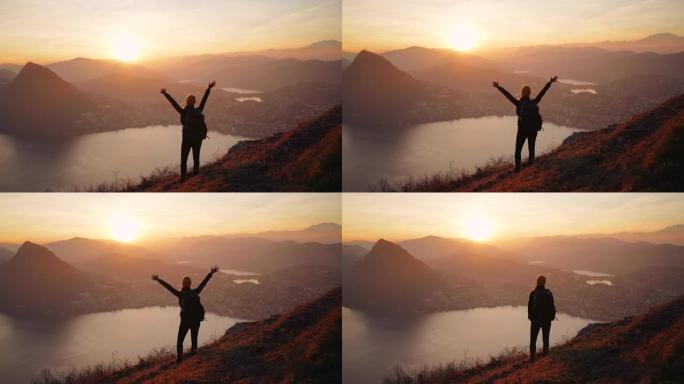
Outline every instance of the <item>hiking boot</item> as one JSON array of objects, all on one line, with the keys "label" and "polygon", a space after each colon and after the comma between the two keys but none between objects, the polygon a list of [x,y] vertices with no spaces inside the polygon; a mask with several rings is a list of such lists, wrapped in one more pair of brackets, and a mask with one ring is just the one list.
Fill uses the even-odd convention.
[{"label": "hiking boot", "polygon": [[176,362],[177,363],[182,363],[183,359],[182,356],[178,356]]}]

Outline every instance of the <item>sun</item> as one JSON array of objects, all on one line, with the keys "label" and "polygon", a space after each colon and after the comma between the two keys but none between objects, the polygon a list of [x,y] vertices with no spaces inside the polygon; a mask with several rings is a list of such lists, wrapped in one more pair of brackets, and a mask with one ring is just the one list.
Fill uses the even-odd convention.
[{"label": "sun", "polygon": [[464,233],[465,237],[473,241],[482,242],[491,239],[495,232],[494,225],[491,221],[484,217],[477,217],[470,219],[464,223]]},{"label": "sun", "polygon": [[110,238],[120,242],[131,242],[137,239],[140,233],[140,225],[137,218],[127,213],[119,213],[112,216],[109,220],[108,225]]},{"label": "sun", "polygon": [[477,31],[470,26],[466,25],[459,25],[451,31],[449,39],[450,44],[452,48],[458,51],[463,52],[470,52],[478,46],[479,42],[479,35]]},{"label": "sun", "polygon": [[132,62],[139,59],[142,48],[142,42],[136,37],[129,34],[118,35],[113,41],[112,48],[112,56],[117,60],[125,62]]}]

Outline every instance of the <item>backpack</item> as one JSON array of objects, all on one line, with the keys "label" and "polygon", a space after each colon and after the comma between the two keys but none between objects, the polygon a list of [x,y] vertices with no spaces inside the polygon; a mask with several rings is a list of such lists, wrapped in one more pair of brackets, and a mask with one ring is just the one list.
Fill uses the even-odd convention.
[{"label": "backpack", "polygon": [[188,129],[194,137],[204,140],[207,137],[208,129],[202,112],[196,109],[192,108],[187,108],[184,113],[181,120],[182,125]]},{"label": "backpack", "polygon": [[181,316],[199,320],[199,321],[203,321],[205,318],[205,310],[201,302],[199,294],[194,290],[181,291],[180,305],[181,307]]},{"label": "backpack", "polygon": [[555,318],[556,312],[555,306],[554,302],[553,297],[550,291],[546,289],[535,289],[533,299],[532,312],[536,320],[547,321],[551,321]]},{"label": "backpack", "polygon": [[538,105],[534,102],[530,100],[524,100],[520,102],[519,107],[518,115],[521,122],[521,126],[529,132],[539,132],[542,128],[543,120],[540,114]]}]

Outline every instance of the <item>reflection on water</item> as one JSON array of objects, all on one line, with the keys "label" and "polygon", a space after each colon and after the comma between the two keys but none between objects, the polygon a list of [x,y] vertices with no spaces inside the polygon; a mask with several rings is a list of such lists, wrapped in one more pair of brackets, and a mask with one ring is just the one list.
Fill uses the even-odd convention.
[{"label": "reflection on water", "polygon": [[558,79],[559,82],[562,83],[575,86],[590,86],[597,85],[597,83],[588,81],[577,80],[573,79]]},{"label": "reflection on water", "polygon": [[571,92],[574,94],[587,93],[596,95],[597,93],[597,91],[595,89],[591,88],[580,88],[576,89],[572,89]]},{"label": "reflection on water", "polygon": [[246,102],[251,101],[261,103],[262,101],[263,100],[259,97],[237,97],[235,100],[239,102]]},{"label": "reflection on water", "polygon": [[602,284],[604,285],[613,286],[612,281],[608,280],[587,280],[586,283],[590,285]]},{"label": "reflection on water", "polygon": [[[77,187],[86,187],[105,182],[113,182],[116,178],[138,180],[140,176],[148,175],[158,168],[168,166],[176,167],[179,162],[180,152],[181,126],[150,126],[143,128],[133,128],[116,131],[84,135],[62,141],[51,140],[37,141],[0,134],[0,191],[24,191],[71,190]],[[225,154],[229,148],[244,138],[211,131],[209,135],[210,139],[204,141],[202,147],[202,162],[205,163]]]},{"label": "reflection on water", "polygon": [[[179,309],[175,307],[149,307],[84,315],[62,322],[19,319],[0,314],[0,375],[2,383],[25,383],[40,373],[41,369],[64,370],[74,367],[83,367],[100,363],[110,363],[114,360],[127,359],[135,360],[139,356],[146,356],[155,348],[169,347],[174,352],[179,320]],[[204,344],[223,335],[228,328],[242,320],[208,313],[206,321],[202,323],[199,335],[199,344]],[[188,349],[191,341],[188,335],[185,344]]]},{"label": "reflection on water", "polygon": [[[418,177],[428,174],[447,171],[451,168],[470,170],[483,165],[493,158],[513,157],[517,127],[517,116],[491,116],[422,124],[402,130],[379,130],[366,127],[354,127],[345,125],[343,131],[343,188],[348,191],[367,191],[382,178],[394,180],[412,176]],[[565,138],[577,130],[572,128],[545,122],[543,131],[539,133],[537,140],[537,153],[543,153],[560,145]],[[523,158],[527,155],[526,145],[523,151]]]},{"label": "reflection on water", "polygon": [[592,277],[609,277],[614,275],[606,273],[593,271],[583,270],[573,270],[572,272],[580,275]]},{"label": "reflection on water", "polygon": [[232,269],[220,269],[220,273],[221,272],[232,275],[243,276],[257,276],[261,274],[259,273],[254,272]]},{"label": "reflection on water", "polygon": [[[499,307],[437,313],[413,319],[397,319],[372,316],[359,311],[343,307],[343,383],[379,383],[397,364],[407,368],[419,368],[423,366],[475,358],[485,358],[500,353],[504,348],[521,347],[527,351],[529,336],[529,324],[526,307],[503,306]],[[552,345],[575,336],[578,331],[592,321],[559,313],[552,326],[551,337]]]},{"label": "reflection on water", "polygon": [[260,283],[258,279],[237,279],[233,280],[234,283],[239,284],[249,283],[259,285]]},{"label": "reflection on water", "polygon": [[259,94],[264,92],[257,90],[238,88],[232,87],[228,87],[226,88],[220,88],[223,90],[227,92],[241,94]]}]

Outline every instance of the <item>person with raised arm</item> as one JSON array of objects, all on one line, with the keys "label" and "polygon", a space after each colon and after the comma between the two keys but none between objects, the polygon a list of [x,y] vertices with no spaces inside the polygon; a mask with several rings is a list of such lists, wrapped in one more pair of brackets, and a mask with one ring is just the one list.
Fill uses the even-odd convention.
[{"label": "person with raised arm", "polygon": [[183,343],[189,329],[191,333],[191,355],[195,355],[197,348],[197,341],[200,326],[205,317],[205,310],[201,303],[199,295],[214,274],[219,270],[219,266],[213,266],[208,274],[196,288],[191,288],[192,281],[190,277],[186,276],[182,278],[182,289],[178,290],[162,279],[156,274],[152,275],[152,280],[157,281],[171,293],[178,298],[180,307],[181,307],[179,328],[177,338],[177,362],[182,362],[183,356]]},{"label": "person with raised arm", "polygon": [[531,100],[531,88],[527,85],[523,86],[521,90],[521,95],[518,100],[509,93],[506,89],[499,85],[498,81],[493,81],[492,86],[499,90],[516,108],[516,115],[518,116],[515,149],[515,171],[520,172],[521,156],[523,144],[527,141],[529,154],[528,163],[533,165],[535,156],[535,146],[537,134],[542,128],[543,121],[539,109],[538,104],[554,82],[558,81],[558,76],[553,76],[546,84],[535,98]]},{"label": "person with raised arm", "polygon": [[199,107],[195,108],[196,98],[193,94],[186,96],[186,105],[182,108],[166,90],[166,88],[162,88],[160,92],[180,115],[180,120],[182,127],[182,134],[180,172],[180,182],[185,182],[187,173],[187,160],[191,149],[193,156],[193,175],[199,174],[200,160],[200,153],[202,142],[207,136],[207,126],[204,119],[203,111],[211,90],[216,84],[215,80],[209,83],[201,101]]}]

